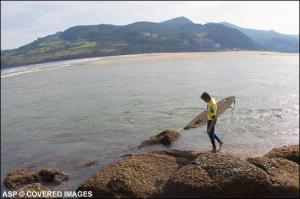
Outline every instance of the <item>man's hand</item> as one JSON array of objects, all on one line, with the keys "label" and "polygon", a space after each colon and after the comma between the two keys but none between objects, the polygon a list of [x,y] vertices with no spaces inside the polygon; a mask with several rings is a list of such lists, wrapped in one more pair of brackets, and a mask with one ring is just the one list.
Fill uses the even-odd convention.
[{"label": "man's hand", "polygon": [[215,125],[217,119],[216,116],[213,116],[213,119],[210,125],[207,129],[207,133],[210,134],[212,129]]},{"label": "man's hand", "polygon": [[211,127],[207,128],[207,134],[210,134],[211,132]]}]

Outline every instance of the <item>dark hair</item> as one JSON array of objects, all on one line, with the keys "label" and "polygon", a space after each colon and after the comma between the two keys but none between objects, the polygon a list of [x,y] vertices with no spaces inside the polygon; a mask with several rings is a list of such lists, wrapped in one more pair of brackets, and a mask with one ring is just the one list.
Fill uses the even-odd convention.
[{"label": "dark hair", "polygon": [[211,97],[210,96],[207,92],[203,92],[201,96],[201,99],[205,99],[206,98],[210,99]]}]

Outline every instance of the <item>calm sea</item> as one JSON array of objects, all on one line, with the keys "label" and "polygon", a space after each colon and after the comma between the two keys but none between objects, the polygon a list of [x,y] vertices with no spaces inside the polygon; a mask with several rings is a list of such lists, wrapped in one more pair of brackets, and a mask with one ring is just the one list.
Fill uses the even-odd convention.
[{"label": "calm sea", "polygon": [[[233,52],[231,53],[198,53],[122,56],[59,62],[2,70],[1,75],[1,182],[10,170],[21,167],[36,167],[51,166],[71,173],[70,181],[52,189],[74,189],[78,184],[97,172],[101,168],[125,154],[142,152],[165,148],[160,145],[139,150],[135,148],[142,141],[166,129],[180,129],[207,106],[198,98],[203,91],[207,91],[217,100],[233,95],[237,98],[235,109],[228,109],[218,120],[216,132],[224,141],[224,152],[234,153],[242,157],[260,155],[275,147],[299,142],[299,54],[267,53],[263,56],[258,52]],[[177,142],[167,149],[210,150],[211,145],[204,127],[187,131],[180,130],[181,136]],[[96,166],[81,169],[80,166],[92,160],[99,160]]]}]

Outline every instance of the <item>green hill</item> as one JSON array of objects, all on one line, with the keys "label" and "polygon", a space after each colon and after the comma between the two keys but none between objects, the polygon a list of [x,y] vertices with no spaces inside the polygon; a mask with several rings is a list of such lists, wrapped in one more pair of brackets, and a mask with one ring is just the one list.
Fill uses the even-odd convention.
[{"label": "green hill", "polygon": [[184,17],[180,17],[160,23],[144,22],[137,22],[132,24],[121,26],[102,24],[98,25],[78,26],[72,27],[66,30],[34,41],[17,49],[1,51],[1,68],[40,63],[45,62],[89,57],[119,55],[144,53],[165,52],[181,52],[204,51],[243,50],[260,50],[264,48],[255,41],[245,34],[238,30],[218,23],[196,24]]}]

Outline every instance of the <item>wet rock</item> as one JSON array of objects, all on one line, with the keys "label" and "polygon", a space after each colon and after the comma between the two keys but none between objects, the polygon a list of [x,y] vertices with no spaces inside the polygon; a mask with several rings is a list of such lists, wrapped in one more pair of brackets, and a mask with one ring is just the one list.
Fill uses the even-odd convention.
[{"label": "wet rock", "polygon": [[82,165],[75,167],[78,169],[86,168],[87,167],[91,167],[97,164],[99,162],[96,160],[92,160],[94,161],[90,161]]},{"label": "wet rock", "polygon": [[96,160],[92,160],[94,161],[91,161],[83,165],[85,167],[90,167],[95,165],[99,162]]},{"label": "wet rock", "polygon": [[295,162],[299,164],[299,144],[296,145],[286,146],[275,148],[268,152],[265,156],[268,157],[274,158],[279,157]]},{"label": "wet rock", "polygon": [[14,170],[7,174],[7,177],[5,178],[4,183],[5,187],[9,189],[13,189],[19,186],[21,186],[32,183],[39,182],[39,178],[38,174],[34,171],[30,169],[26,168],[22,168],[24,169],[18,169]]},{"label": "wet rock", "polygon": [[42,182],[51,183],[60,184],[61,182],[69,180],[69,174],[60,171],[55,169],[49,168],[43,168],[45,169],[41,169],[38,173]]},{"label": "wet rock", "polygon": [[24,198],[24,196],[27,196],[27,192],[31,192],[31,194],[34,190],[34,192],[38,192],[40,193],[46,191],[51,191],[39,183],[33,183],[28,185],[27,185],[17,190],[17,197],[20,198]]},{"label": "wet rock", "polygon": [[247,160],[252,163],[256,166],[262,169],[266,172],[267,172],[271,180],[273,186],[272,187],[274,195],[284,197],[299,197],[299,164],[282,158],[255,157],[257,158],[248,158]]},{"label": "wet rock", "polygon": [[138,147],[140,148],[143,147],[151,145],[160,144],[166,145],[170,145],[177,140],[180,135],[177,131],[169,130],[165,130],[157,135],[152,137],[148,140],[143,141]]}]

